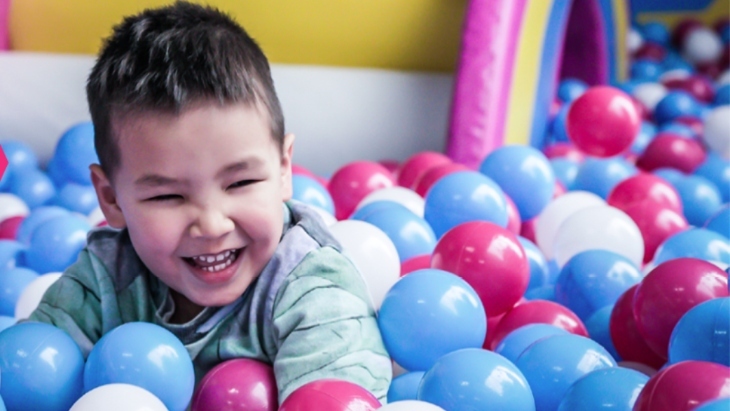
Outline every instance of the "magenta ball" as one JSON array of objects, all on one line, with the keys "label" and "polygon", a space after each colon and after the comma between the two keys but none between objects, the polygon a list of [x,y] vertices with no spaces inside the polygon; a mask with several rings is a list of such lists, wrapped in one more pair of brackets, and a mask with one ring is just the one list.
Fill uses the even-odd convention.
[{"label": "magenta ball", "polygon": [[688,411],[693,410],[700,404],[723,397],[727,397],[730,392],[730,367],[711,362],[699,361],[684,361],[666,367],[651,377],[639,395],[632,411]]},{"label": "magenta ball", "polygon": [[443,154],[437,152],[427,151],[414,154],[410,157],[399,166],[396,172],[398,185],[415,190],[416,185],[423,174],[433,167],[446,164],[450,164],[451,160]]},{"label": "magenta ball", "polygon": [[383,166],[377,163],[369,161],[356,161],[345,165],[336,170],[329,180],[328,188],[334,202],[337,219],[341,220],[349,217],[363,198],[372,192],[382,188],[392,187],[396,185],[395,181],[390,171]]},{"label": "magenta ball", "polygon": [[668,349],[671,333],[682,316],[693,307],[705,301],[715,298],[728,296],[728,277],[725,272],[713,264],[700,259],[690,258],[677,258],[660,264],[653,269],[642,281],[638,286],[633,301],[633,312],[639,332],[645,340],[648,346],[665,360],[668,356]]},{"label": "magenta ball", "polygon": [[276,411],[278,406],[277,386],[272,367],[262,362],[251,359],[240,358],[225,361],[217,365],[207,373],[200,382],[193,396],[191,407],[191,411]]},{"label": "magenta ball", "polygon": [[641,202],[650,202],[658,207],[664,208],[668,208],[680,214],[683,212],[682,199],[674,186],[662,178],[652,174],[646,173],[639,173],[620,182],[611,190],[607,198],[607,203],[612,206],[624,211],[634,203]]},{"label": "magenta ball", "polygon": [[706,155],[705,150],[700,142],[696,140],[667,133],[660,133],[650,142],[636,162],[637,167],[645,171],[652,171],[661,168],[671,168],[679,170],[685,173],[691,173],[705,161]]},{"label": "magenta ball", "polygon": [[281,405],[278,411],[310,411],[314,409],[318,411],[373,411],[381,407],[380,402],[366,389],[348,381],[333,379],[324,379],[308,383],[298,388],[287,397]]},{"label": "magenta ball", "polygon": [[641,118],[630,96],[617,88],[606,86],[595,86],[590,88],[582,95],[573,102],[568,112],[566,123],[569,138],[580,150],[590,155],[601,157],[608,157],[621,153],[630,147],[640,128]]}]

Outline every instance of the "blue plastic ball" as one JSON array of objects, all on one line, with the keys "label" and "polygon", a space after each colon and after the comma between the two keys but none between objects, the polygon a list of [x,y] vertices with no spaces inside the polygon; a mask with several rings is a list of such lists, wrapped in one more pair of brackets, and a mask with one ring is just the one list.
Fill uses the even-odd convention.
[{"label": "blue plastic ball", "polygon": [[518,236],[518,240],[523,247],[529,263],[530,271],[530,280],[528,284],[528,290],[551,284],[550,268],[544,255],[540,249],[530,240],[520,236]]},{"label": "blue plastic ball", "polygon": [[494,351],[503,356],[511,362],[515,363],[524,350],[534,343],[545,338],[557,335],[561,335],[569,333],[565,329],[549,324],[536,323],[522,326],[508,333],[497,346]]},{"label": "blue plastic ball", "polygon": [[510,145],[497,148],[486,156],[480,166],[480,172],[490,178],[499,185],[502,189],[514,202],[519,212],[522,221],[527,221],[538,215],[551,200],[555,189],[555,176],[549,161],[542,152],[532,147],[519,145]]},{"label": "blue plastic ball", "polygon": [[730,104],[730,83],[727,83],[720,86],[716,89],[716,93],[713,100],[713,106],[718,107],[716,106],[726,105]]},{"label": "blue plastic ball", "polygon": [[33,232],[38,225],[48,220],[56,217],[68,215],[70,211],[58,206],[41,206],[32,210],[23,220],[20,224],[16,233],[16,240],[22,244],[29,245]]},{"label": "blue plastic ball", "polygon": [[395,201],[389,200],[378,200],[366,204],[356,210],[348,219],[356,220],[365,221],[368,215],[377,212],[388,209],[395,208],[411,211],[407,207]]},{"label": "blue plastic ball", "polygon": [[447,410],[484,410],[488,409],[518,411],[535,411],[535,403],[531,389],[525,377],[515,365],[505,358],[493,352],[477,348],[458,350],[443,356],[424,374],[418,393],[418,399],[437,405]]},{"label": "blue plastic ball", "polygon": [[698,407],[693,410],[695,411],[727,411],[730,407],[730,398],[722,398],[716,400],[710,401],[702,404]]},{"label": "blue plastic ball", "polygon": [[572,310],[581,320],[585,321],[599,309],[609,305],[613,305],[616,301],[627,289],[641,281],[642,275],[638,268],[626,257],[611,251],[599,249],[594,249],[581,252],[575,255],[563,266],[556,283],[555,292],[557,302]]},{"label": "blue plastic ball", "polygon": [[99,162],[94,145],[94,129],[91,122],[82,122],[71,127],[63,133],[56,145],[53,157],[55,164],[60,172],[64,175],[66,180],[74,183],[85,185],[91,185],[89,166]]},{"label": "blue plastic ball", "polygon": [[555,288],[554,284],[551,284],[529,289],[526,291],[523,297],[529,301],[533,300],[537,300],[556,301],[555,296]]},{"label": "blue plastic ball", "polygon": [[15,309],[17,301],[20,295],[30,283],[38,277],[38,273],[26,268],[17,267],[9,269],[0,270],[0,315],[13,317],[15,314]]},{"label": "blue plastic ball", "polygon": [[9,410],[18,410],[68,411],[72,404],[82,395],[83,381],[84,359],[79,347],[67,333],[49,324],[34,322],[24,322],[0,331],[0,371],[2,375],[2,382],[0,386],[0,394]]},{"label": "blue plastic ball", "polygon": [[676,183],[685,177],[685,174],[678,170],[674,168],[668,167],[663,167],[653,170],[652,173],[656,176],[662,178],[674,186]]},{"label": "blue plastic ball", "polygon": [[572,187],[573,190],[577,190],[588,191],[606,199],[613,188],[622,181],[638,173],[638,169],[634,165],[623,159],[618,157],[602,158],[595,158],[591,157],[586,159],[580,166]]},{"label": "blue plastic ball", "polygon": [[0,315],[0,332],[1,332],[10,327],[16,324],[17,322],[16,318],[13,317],[15,316],[8,316]]},{"label": "blue plastic ball", "polygon": [[553,158],[549,161],[556,178],[566,189],[570,190],[576,178],[580,165],[578,162],[565,158]]},{"label": "blue plastic ball", "polygon": [[192,397],[195,380],[193,364],[187,349],[175,335],[160,326],[151,323],[137,322],[130,322],[117,327],[105,334],[96,344],[89,355],[84,369],[83,386],[85,393],[99,386],[112,383],[128,383],[145,389],[158,397],[170,411],[185,411]]},{"label": "blue plastic ball", "polygon": [[653,139],[657,132],[657,128],[651,122],[643,121],[640,128],[639,132],[635,138],[630,148],[630,152],[637,155],[641,155],[649,144]]},{"label": "blue plastic ball", "polygon": [[721,195],[718,189],[710,180],[698,175],[689,175],[684,178],[677,181],[674,185],[681,199],[683,208],[683,212],[689,224],[700,227],[704,226],[709,219],[720,210],[722,203]]},{"label": "blue plastic ball", "polygon": [[371,224],[382,230],[391,240],[395,246],[399,256],[401,263],[414,257],[426,254],[431,254],[435,247],[437,240],[434,232],[426,220],[418,216],[404,207],[393,207],[372,212],[365,216],[362,220]]},{"label": "blue plastic ball", "polygon": [[507,202],[503,191],[496,182],[483,174],[473,171],[463,171],[447,175],[438,180],[430,189],[425,198],[424,217],[439,238],[448,230],[462,223],[473,221],[488,221],[503,227],[507,226],[508,219]]},{"label": "blue plastic ball", "polygon": [[710,151],[707,156],[704,162],[697,167],[693,173],[706,178],[715,184],[718,189],[719,189],[723,203],[727,203],[730,202],[730,161],[726,160],[719,156],[716,152]]},{"label": "blue plastic ball", "polygon": [[418,390],[420,384],[425,373],[424,371],[414,371],[405,373],[393,379],[389,388],[387,395],[387,399],[388,403],[407,400],[417,400]]},{"label": "blue plastic ball", "polygon": [[704,228],[714,231],[730,239],[730,204],[725,204],[720,210],[707,221]]},{"label": "blue plastic ball", "polygon": [[610,332],[610,318],[614,305],[609,305],[596,310],[584,323],[585,326],[590,338],[598,343],[607,350],[616,361],[621,361],[621,358],[614,345]]},{"label": "blue plastic ball", "polygon": [[690,138],[694,138],[696,133],[692,128],[684,124],[676,122],[669,122],[660,126],[658,131],[661,132],[671,133],[683,137]]},{"label": "blue plastic ball", "polygon": [[718,363],[730,367],[730,297],[722,297],[705,301],[693,307],[683,315],[673,329],[669,343],[669,363],[674,364],[686,360],[708,361]]},{"label": "blue plastic ball", "polygon": [[317,180],[308,176],[295,174],[292,178],[293,194],[292,198],[307,204],[318,207],[327,211],[331,214],[335,214],[334,202],[328,190]]},{"label": "blue plastic ball", "polygon": [[62,272],[76,260],[80,251],[85,247],[87,233],[92,228],[86,220],[73,214],[50,219],[38,225],[34,231],[29,248],[26,253],[26,265],[39,273]]},{"label": "blue plastic ball", "polygon": [[422,269],[414,271],[398,280],[387,293],[379,311],[378,324],[387,350],[393,360],[409,371],[424,371],[431,367],[438,358],[450,352],[461,348],[482,347],[487,329],[486,316],[483,305],[475,291],[466,281],[451,273],[436,269]]},{"label": "blue plastic ball", "polygon": [[666,25],[660,22],[655,21],[651,21],[640,26],[639,29],[645,41],[649,41],[663,46],[668,46],[670,42],[670,34],[668,29]]},{"label": "blue plastic ball", "polygon": [[25,255],[27,250],[26,246],[14,240],[6,240],[0,239],[0,270],[5,269],[13,268],[17,266],[23,266],[25,262]]},{"label": "blue plastic ball", "polygon": [[615,367],[616,363],[609,353],[598,343],[588,338],[571,334],[548,337],[537,341],[524,350],[517,360],[516,364],[526,378],[533,392],[537,411],[555,410],[570,386],[576,381],[590,372],[599,369]]},{"label": "blue plastic ball", "polygon": [[9,191],[20,198],[32,209],[42,205],[48,202],[55,196],[56,192],[55,186],[49,177],[43,172],[37,169],[31,169],[20,171],[14,171],[9,184]]},{"label": "blue plastic ball", "polygon": [[616,411],[631,411],[641,391],[649,379],[647,375],[631,369],[620,367],[613,367],[592,371],[576,381],[567,390],[557,410],[562,411],[588,410],[595,411],[605,410]]},{"label": "blue plastic ball", "polygon": [[669,49],[667,52],[663,62],[662,63],[665,72],[672,70],[680,70],[685,72],[690,75],[696,71],[693,65],[690,63],[678,53],[676,51]]},{"label": "blue plastic ball", "polygon": [[632,63],[630,69],[630,75],[632,79],[647,82],[657,82],[663,72],[663,65],[657,62],[647,59],[638,59]]},{"label": "blue plastic ball", "polygon": [[715,261],[730,264],[730,240],[722,235],[710,230],[703,228],[690,228],[690,229],[676,233],[665,240],[659,247],[656,252],[653,260],[655,265],[661,264],[663,262],[677,258],[688,257],[711,261]]},{"label": "blue plastic ball", "polygon": [[588,89],[588,85],[583,81],[579,79],[573,78],[568,78],[561,80],[558,86],[557,97],[563,102],[571,102],[579,97]]},{"label": "blue plastic ball", "polygon": [[570,107],[570,103],[564,103],[560,108],[557,115],[552,120],[550,128],[551,132],[551,143],[564,142],[569,142],[570,140],[567,131],[567,126],[566,124],[568,112]]},{"label": "blue plastic ball", "polygon": [[692,95],[684,91],[678,90],[674,90],[667,93],[657,104],[654,111],[654,119],[661,125],[684,116],[699,117],[701,113],[701,106]]},{"label": "blue plastic ball", "polygon": [[94,187],[90,185],[82,185],[74,183],[65,183],[58,191],[56,197],[52,200],[53,204],[84,215],[91,213],[95,208],[99,206],[98,198],[95,191]]},{"label": "blue plastic ball", "polygon": [[22,171],[30,169],[37,169],[39,166],[39,161],[32,148],[26,143],[16,140],[7,140],[0,142],[2,148],[8,161],[8,165],[15,170]]}]

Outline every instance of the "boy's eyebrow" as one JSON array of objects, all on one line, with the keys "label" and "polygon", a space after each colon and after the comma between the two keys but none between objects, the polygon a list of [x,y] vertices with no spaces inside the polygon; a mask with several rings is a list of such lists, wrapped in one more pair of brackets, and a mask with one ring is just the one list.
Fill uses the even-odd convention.
[{"label": "boy's eyebrow", "polygon": [[233,174],[239,171],[258,168],[262,166],[263,162],[260,158],[256,157],[249,157],[225,166],[218,174],[223,175]]},{"label": "boy's eyebrow", "polygon": [[155,174],[146,174],[135,180],[134,184],[153,187],[174,185],[179,183],[179,181],[173,178],[167,177],[161,175]]}]

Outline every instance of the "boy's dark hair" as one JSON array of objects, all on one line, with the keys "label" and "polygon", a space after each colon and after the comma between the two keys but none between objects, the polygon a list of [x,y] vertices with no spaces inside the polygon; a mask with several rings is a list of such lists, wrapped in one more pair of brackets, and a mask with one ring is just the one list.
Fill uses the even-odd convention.
[{"label": "boy's dark hair", "polygon": [[268,111],[272,136],[281,146],[284,134],[283,114],[275,91],[268,61],[258,44],[228,15],[211,7],[180,1],[165,7],[146,10],[137,15],[127,17],[115,27],[111,36],[107,38],[87,81],[87,97],[95,134],[95,146],[103,171],[111,179],[121,160],[112,122],[114,116],[154,110],[178,114],[191,103],[209,99],[222,103],[261,103]]}]

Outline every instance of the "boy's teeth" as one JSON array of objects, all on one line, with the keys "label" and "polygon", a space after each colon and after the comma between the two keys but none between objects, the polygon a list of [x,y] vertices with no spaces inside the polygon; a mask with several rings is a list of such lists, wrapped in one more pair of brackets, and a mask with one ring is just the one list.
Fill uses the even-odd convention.
[{"label": "boy's teeth", "polygon": [[[212,272],[219,271],[231,265],[235,258],[235,254],[232,250],[228,250],[221,253],[214,255],[207,255],[192,257],[192,260],[202,269],[206,271]],[[220,263],[214,265],[212,263]]]}]

